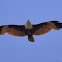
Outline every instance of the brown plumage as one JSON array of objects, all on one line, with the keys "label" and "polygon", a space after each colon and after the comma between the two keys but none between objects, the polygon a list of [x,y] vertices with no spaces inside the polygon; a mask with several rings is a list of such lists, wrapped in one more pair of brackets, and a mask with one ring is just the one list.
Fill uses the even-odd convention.
[{"label": "brown plumage", "polygon": [[0,26],[0,34],[3,35],[7,33],[14,36],[26,36],[27,35],[28,36],[28,40],[32,42],[34,42],[33,34],[34,35],[41,35],[47,33],[53,29],[54,30],[60,30],[58,29],[62,28],[62,23],[61,23],[57,21],[51,21],[38,24],[34,25],[31,24],[29,20],[28,20],[26,24],[27,25],[6,25]]}]

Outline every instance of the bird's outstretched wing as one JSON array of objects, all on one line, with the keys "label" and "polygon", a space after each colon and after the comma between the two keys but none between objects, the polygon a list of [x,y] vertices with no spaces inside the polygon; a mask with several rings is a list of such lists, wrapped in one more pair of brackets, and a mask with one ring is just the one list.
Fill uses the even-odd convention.
[{"label": "bird's outstretched wing", "polygon": [[46,22],[34,25],[33,24],[32,32],[33,30],[33,35],[41,35],[47,33],[53,29],[53,30],[57,30],[61,28],[62,28],[62,23],[61,23],[57,21],[49,21],[51,22]]},{"label": "bird's outstretched wing", "polygon": [[25,28],[24,25],[2,25],[4,26],[0,26],[0,34],[3,35],[7,33],[14,36],[26,36],[25,32]]}]

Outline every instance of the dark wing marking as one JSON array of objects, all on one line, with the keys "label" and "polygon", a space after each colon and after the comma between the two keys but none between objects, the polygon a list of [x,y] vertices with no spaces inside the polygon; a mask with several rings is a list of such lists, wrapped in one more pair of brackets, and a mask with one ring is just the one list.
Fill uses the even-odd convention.
[{"label": "dark wing marking", "polygon": [[25,28],[24,25],[8,25],[9,30],[8,34],[10,34],[16,36],[26,36],[25,32]]},{"label": "dark wing marking", "polygon": [[55,24],[55,25],[58,29],[62,28],[62,23],[61,23],[58,21],[50,21]]},{"label": "dark wing marking", "polygon": [[1,30],[0,34],[3,35],[8,32],[8,34],[16,36],[26,36],[25,32],[25,28],[24,25],[5,25],[2,27],[1,25],[0,32]]},{"label": "dark wing marking", "polygon": [[6,25],[2,25],[4,26],[0,26],[0,35],[2,35],[6,34],[8,30],[8,26]]},{"label": "dark wing marking", "polygon": [[33,35],[41,35],[47,33],[53,29],[54,30],[59,30],[57,29],[62,28],[62,23],[59,23],[58,25],[57,20],[55,24],[55,21],[49,21],[51,22],[46,22],[34,25],[33,24],[32,32],[33,30]]}]

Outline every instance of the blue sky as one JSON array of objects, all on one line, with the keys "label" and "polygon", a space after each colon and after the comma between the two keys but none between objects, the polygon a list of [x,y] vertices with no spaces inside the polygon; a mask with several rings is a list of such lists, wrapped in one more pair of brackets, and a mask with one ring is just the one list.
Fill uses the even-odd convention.
[{"label": "blue sky", "polygon": [[[18,37],[6,34],[7,35],[1,35],[0,38],[0,62],[62,62],[62,58],[61,60],[62,56],[62,28],[61,30],[53,31],[53,30],[46,34],[38,36],[34,36],[35,42],[33,43],[29,42],[26,35],[26,37]],[[61,22],[62,22],[62,0],[1,0],[0,3],[0,25],[6,25],[11,24],[24,25],[28,19],[29,19],[32,24],[36,24],[49,21],[53,20],[57,20]]]}]

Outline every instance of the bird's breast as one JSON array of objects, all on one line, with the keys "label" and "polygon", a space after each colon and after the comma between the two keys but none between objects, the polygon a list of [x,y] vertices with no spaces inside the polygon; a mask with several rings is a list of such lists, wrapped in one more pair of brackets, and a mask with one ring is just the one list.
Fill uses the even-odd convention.
[{"label": "bird's breast", "polygon": [[25,29],[25,34],[28,35],[32,35],[32,29]]}]

